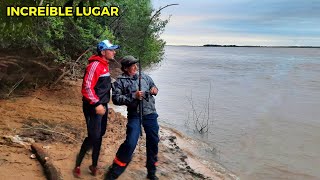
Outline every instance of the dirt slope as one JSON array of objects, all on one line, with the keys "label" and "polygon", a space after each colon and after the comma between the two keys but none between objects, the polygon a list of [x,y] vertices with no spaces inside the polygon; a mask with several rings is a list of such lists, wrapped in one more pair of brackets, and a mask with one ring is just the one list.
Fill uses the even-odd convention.
[{"label": "dirt slope", "polygon": [[[43,147],[50,157],[54,164],[61,172],[64,180],[73,179],[72,171],[74,164],[76,155],[86,134],[86,130],[84,118],[82,113],[81,96],[80,92],[81,86],[81,81],[69,81],[53,89],[49,90],[45,88],[39,89],[22,97],[0,100],[0,112],[1,116],[0,125],[0,179],[12,180],[23,179],[31,179],[35,180],[46,179],[41,166],[39,162],[35,159],[30,158],[31,153],[29,145],[20,145],[14,142],[15,136],[32,138]],[[158,175],[160,179],[232,179],[227,173],[211,170],[201,171],[206,173],[201,174],[192,169],[187,162],[195,161],[196,159],[185,153],[177,144],[177,137],[170,131],[161,127],[160,132],[161,139],[160,144]],[[111,164],[117,149],[124,140],[125,134],[126,118],[110,109],[107,132],[103,139],[103,145],[99,162],[100,172],[98,176],[94,177],[90,175],[87,169],[91,162],[91,151],[87,154],[81,167],[82,173],[82,179],[103,179],[103,174],[106,168]],[[132,161],[125,172],[119,179],[146,179],[145,156],[145,141],[144,137],[140,139]],[[201,166],[200,168],[204,169],[207,167]]]}]

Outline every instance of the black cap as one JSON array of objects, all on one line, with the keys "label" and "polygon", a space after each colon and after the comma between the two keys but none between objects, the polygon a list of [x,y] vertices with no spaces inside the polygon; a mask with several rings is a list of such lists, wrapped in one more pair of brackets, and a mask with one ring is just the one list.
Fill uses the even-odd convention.
[{"label": "black cap", "polygon": [[136,63],[139,61],[137,59],[130,55],[128,56],[126,56],[121,59],[121,62],[122,68],[131,66],[131,65]]}]

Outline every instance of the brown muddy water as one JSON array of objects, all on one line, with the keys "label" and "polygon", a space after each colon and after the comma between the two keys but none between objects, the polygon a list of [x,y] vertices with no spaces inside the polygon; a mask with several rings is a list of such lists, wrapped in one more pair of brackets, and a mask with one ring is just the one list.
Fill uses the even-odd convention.
[{"label": "brown muddy water", "polygon": [[[199,142],[206,142],[206,146],[200,145],[193,151],[209,162],[216,161],[245,180],[283,179],[298,180],[302,179],[307,180],[320,179],[320,71],[320,49],[312,48],[239,48],[166,46],[164,61],[145,72],[150,74],[159,88],[159,93],[156,97],[156,105],[159,115],[159,122],[168,126],[177,129]],[[195,131],[195,119],[192,112],[191,103],[201,120],[209,118],[209,132],[201,135]],[[205,112],[208,106],[210,110]]]}]

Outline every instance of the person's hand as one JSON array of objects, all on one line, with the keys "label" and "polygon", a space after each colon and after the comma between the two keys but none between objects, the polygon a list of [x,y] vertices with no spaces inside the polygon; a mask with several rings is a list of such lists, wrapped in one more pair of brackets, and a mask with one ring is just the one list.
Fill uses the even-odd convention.
[{"label": "person's hand", "polygon": [[152,87],[150,90],[150,94],[153,95],[157,95],[158,91],[159,90],[155,87]]},{"label": "person's hand", "polygon": [[143,96],[144,92],[143,94],[143,91],[136,91],[135,94],[136,99],[142,100]]},{"label": "person's hand", "polygon": [[102,104],[98,105],[96,108],[95,106],[96,114],[100,115],[104,115],[106,112],[106,110]]}]

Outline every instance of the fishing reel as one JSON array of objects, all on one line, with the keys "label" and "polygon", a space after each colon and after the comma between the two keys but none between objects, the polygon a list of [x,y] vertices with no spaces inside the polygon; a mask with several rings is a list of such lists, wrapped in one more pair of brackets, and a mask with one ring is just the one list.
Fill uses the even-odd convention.
[{"label": "fishing reel", "polygon": [[150,91],[145,91],[143,97],[147,102],[149,102],[149,98],[151,95]]}]

